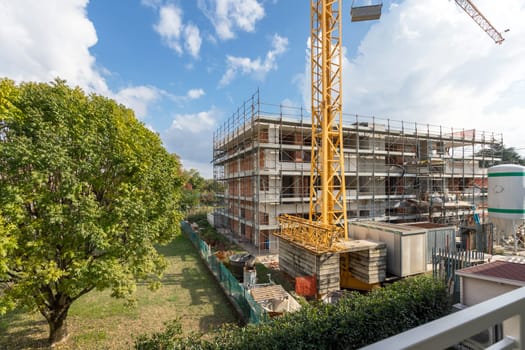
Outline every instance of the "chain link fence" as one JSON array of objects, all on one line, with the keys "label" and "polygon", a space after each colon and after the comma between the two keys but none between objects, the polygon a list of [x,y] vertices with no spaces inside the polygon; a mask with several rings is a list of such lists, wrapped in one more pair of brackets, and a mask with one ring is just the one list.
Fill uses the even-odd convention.
[{"label": "chain link fence", "polygon": [[257,304],[247,289],[241,284],[215,255],[213,255],[209,245],[198,237],[197,233],[195,233],[188,222],[183,222],[182,227],[183,231],[189,238],[198,250],[201,257],[220,284],[227,297],[236,305],[241,312],[244,320],[248,323],[252,323],[257,324],[268,319],[268,313],[258,304]]}]

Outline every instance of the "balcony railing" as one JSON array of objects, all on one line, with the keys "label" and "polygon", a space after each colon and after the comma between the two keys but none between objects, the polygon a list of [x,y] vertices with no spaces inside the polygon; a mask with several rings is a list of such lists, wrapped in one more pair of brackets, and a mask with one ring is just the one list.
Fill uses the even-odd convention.
[{"label": "balcony railing", "polygon": [[525,286],[470,307],[389,338],[380,341],[365,347],[361,350],[406,349],[422,349],[426,350],[441,349],[446,349],[457,344],[510,318],[516,319],[516,327],[503,328],[503,339],[487,348],[493,350],[500,349],[525,349]]}]

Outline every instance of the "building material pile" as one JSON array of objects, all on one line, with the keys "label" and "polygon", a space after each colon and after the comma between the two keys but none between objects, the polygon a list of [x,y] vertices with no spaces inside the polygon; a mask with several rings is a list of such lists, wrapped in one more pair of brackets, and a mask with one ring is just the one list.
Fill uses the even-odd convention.
[{"label": "building material pile", "polygon": [[384,281],[386,277],[386,262],[387,252],[385,244],[378,244],[377,246],[369,249],[349,253],[350,260],[349,261],[349,270],[352,275],[363,282],[370,284],[375,284]]}]

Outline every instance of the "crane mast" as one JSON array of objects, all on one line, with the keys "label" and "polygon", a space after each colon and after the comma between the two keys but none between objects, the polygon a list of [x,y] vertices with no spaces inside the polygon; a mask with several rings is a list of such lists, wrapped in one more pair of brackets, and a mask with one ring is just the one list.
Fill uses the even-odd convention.
[{"label": "crane mast", "polygon": [[341,0],[310,0],[311,24],[311,105],[312,111],[310,189],[309,219],[290,215],[283,215],[278,218],[282,228],[278,235],[316,252],[334,251],[338,240],[347,238],[347,220],[344,169],[342,119],[342,83],[341,4]]},{"label": "crane mast", "polygon": [[338,225],[343,228],[343,238],[347,238],[346,221],[347,221],[345,187],[342,121],[342,71],[341,34],[342,28],[340,6],[342,0],[311,0],[311,98],[312,132],[309,220],[320,222],[325,225]]},{"label": "crane mast", "polygon": [[456,4],[462,8],[486,33],[493,39],[496,44],[501,44],[505,40],[500,32],[496,29],[477,8],[470,0],[455,0]]}]

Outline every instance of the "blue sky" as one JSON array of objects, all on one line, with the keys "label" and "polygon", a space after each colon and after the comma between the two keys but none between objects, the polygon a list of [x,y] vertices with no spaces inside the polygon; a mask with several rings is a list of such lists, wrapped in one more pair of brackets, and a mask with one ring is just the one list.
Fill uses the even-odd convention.
[{"label": "blue sky", "polygon": [[[0,76],[20,81],[28,80],[49,81],[58,76],[89,91],[106,95],[134,109],[138,118],[160,135],[167,149],[181,156],[185,168],[196,168],[204,177],[212,177],[212,132],[259,88],[262,100],[268,103],[309,107],[309,63],[306,56],[310,22],[309,1],[283,0],[0,0]],[[525,0],[479,0],[473,1],[499,30],[510,29],[502,46],[496,45],[452,0],[384,0],[381,21],[361,23],[349,23],[350,1],[343,1],[343,41],[345,52],[343,73],[344,111],[423,123],[502,132],[506,145],[524,149],[522,125],[525,113]]]}]

